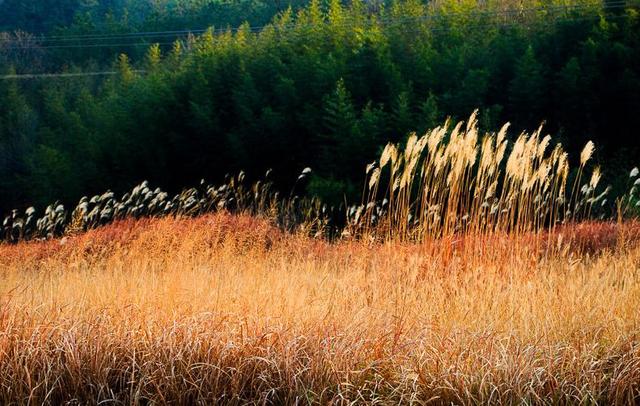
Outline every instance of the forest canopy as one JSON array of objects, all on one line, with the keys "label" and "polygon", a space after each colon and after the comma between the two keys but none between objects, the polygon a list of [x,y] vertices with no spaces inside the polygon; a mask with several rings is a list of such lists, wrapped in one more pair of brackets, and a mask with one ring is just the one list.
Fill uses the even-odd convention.
[{"label": "forest canopy", "polygon": [[[598,145],[597,158],[614,187],[616,176],[639,163],[640,59],[640,32],[637,3],[620,1],[571,3],[549,2],[397,0],[389,3],[354,0],[347,4],[334,0],[307,3],[180,1],[90,1],[68,0],[61,2],[4,0],[0,5],[0,75],[0,211],[34,204],[41,206],[57,199],[74,204],[80,196],[110,189],[120,193],[144,179],[172,191],[205,179],[215,180],[242,169],[255,178],[271,167],[283,188],[307,165],[315,171],[308,191],[333,202],[359,195],[365,165],[376,157],[387,141],[402,142],[412,130],[420,133],[449,117],[461,120],[478,108],[481,128],[492,131],[505,120],[512,123],[510,137],[525,129],[534,130],[544,122],[544,132],[554,135],[574,155],[590,139]],[[64,75],[42,77],[42,72]]]}]

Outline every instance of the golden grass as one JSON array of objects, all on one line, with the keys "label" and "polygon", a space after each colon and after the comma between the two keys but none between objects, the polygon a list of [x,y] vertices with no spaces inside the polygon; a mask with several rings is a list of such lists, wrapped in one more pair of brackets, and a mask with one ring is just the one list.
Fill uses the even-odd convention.
[{"label": "golden grass", "polygon": [[[367,166],[368,188],[363,195],[363,204],[354,215],[346,231],[350,235],[367,234],[373,238],[384,236],[391,240],[420,241],[424,239],[462,233],[485,234],[504,232],[515,234],[538,232],[560,224],[590,218],[592,208],[595,203],[601,203],[608,191],[595,195],[601,176],[599,167],[594,168],[589,183],[581,184],[585,168],[595,149],[593,142],[589,141],[582,151],[570,195],[566,195],[570,170],[568,156],[560,143],[551,148],[552,136],[542,136],[542,126],[530,134],[523,132],[512,143],[507,136],[508,122],[496,133],[480,135],[476,110],[465,123],[460,121],[453,127],[449,121],[419,137],[415,133],[409,136],[404,147],[389,143],[378,160]],[[381,194],[385,198],[384,210],[380,211],[377,203]],[[384,176],[388,177],[388,182],[381,182]]]},{"label": "golden grass", "polygon": [[589,224],[559,229],[550,234],[514,235],[502,234],[428,239],[421,243],[343,241],[332,244],[298,235],[284,234],[258,218],[218,214],[192,219],[166,219],[126,221],[65,240],[0,246],[0,403],[180,403],[404,403],[633,403],[640,400],[640,246],[635,242],[638,225]]}]

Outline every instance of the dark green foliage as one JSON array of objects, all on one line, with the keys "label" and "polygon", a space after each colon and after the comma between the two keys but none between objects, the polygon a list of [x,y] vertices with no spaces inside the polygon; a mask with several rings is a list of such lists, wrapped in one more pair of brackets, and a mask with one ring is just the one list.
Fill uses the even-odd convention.
[{"label": "dark green foliage", "polygon": [[37,127],[37,118],[35,113],[21,93],[17,83],[8,81],[0,81],[0,202],[5,199],[7,203],[24,205],[28,201],[30,188],[29,179],[29,157],[34,152]]},{"label": "dark green foliage", "polygon": [[[96,193],[110,187],[120,194],[145,178],[173,193],[203,177],[219,180],[227,173],[245,169],[252,176],[273,167],[277,184],[286,190],[293,186],[290,175],[310,165],[316,173],[310,191],[337,202],[360,197],[364,166],[375,158],[386,141],[402,141],[410,131],[424,131],[449,116],[463,118],[479,107],[481,128],[493,130],[504,121],[512,122],[512,132],[538,127],[545,120],[547,132],[560,136],[571,156],[576,156],[588,138],[598,145],[597,157],[610,181],[622,170],[640,162],[640,146],[637,141],[640,105],[640,34],[638,14],[632,3],[613,14],[595,6],[564,13],[553,4],[533,12],[503,13],[504,4],[444,1],[428,7],[418,0],[404,0],[390,3],[354,1],[350,6],[336,1],[314,1],[304,10],[284,9],[289,3],[189,1],[156,2],[145,10],[143,2],[69,2],[72,16],[51,13],[55,30],[44,23],[24,28],[68,35],[95,31],[114,33],[139,30],[238,26],[243,19],[251,22],[231,32],[210,31],[199,37],[153,47],[126,48],[127,58],[118,47],[101,49],[43,50],[28,64],[12,50],[0,52],[2,67],[14,63],[21,74],[40,65],[69,72],[112,70],[118,73],[106,80],[93,76],[0,82],[0,212],[59,199],[68,204],[86,193]],[[25,17],[24,1],[10,19],[0,11],[0,27]],[[258,33],[249,26],[267,22],[278,10],[284,10]],[[5,0],[0,7],[3,11],[17,0]]]},{"label": "dark green foliage", "polygon": [[533,48],[529,46],[521,57],[516,61],[513,78],[509,85],[509,104],[515,117],[518,117],[526,123],[530,123],[540,119],[543,108],[545,102],[544,97],[548,93],[545,88],[547,83],[543,65],[536,58]]},{"label": "dark green foliage", "polygon": [[65,32],[80,32],[88,29],[109,30],[119,26],[123,29],[132,28],[143,31],[179,30],[196,26],[205,27],[210,25],[223,26],[237,26],[247,20],[256,25],[266,24],[274,15],[290,6],[299,7],[306,2],[299,0],[276,0],[272,1],[252,0],[222,1],[216,0],[0,0],[0,31],[12,31],[18,29],[34,33]]}]

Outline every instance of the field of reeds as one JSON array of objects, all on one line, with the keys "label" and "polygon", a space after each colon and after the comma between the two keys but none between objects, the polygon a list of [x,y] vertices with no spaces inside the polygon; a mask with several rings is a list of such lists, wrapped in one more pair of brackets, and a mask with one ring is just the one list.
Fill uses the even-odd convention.
[{"label": "field of reeds", "polygon": [[[473,115],[468,124],[438,128],[421,137],[411,136],[405,146],[387,145],[380,160],[369,165],[362,204],[344,208],[344,223],[339,227],[320,204],[290,198],[285,202],[255,186],[244,195],[232,187],[215,188],[217,199],[235,199],[234,208],[143,216],[123,215],[92,226],[89,203],[77,207],[64,233],[0,244],[0,404],[133,404],[164,403],[347,404],[355,403],[476,404],[634,404],[640,402],[640,224],[629,215],[636,203],[635,188],[615,200],[607,215],[607,190],[599,191],[600,170],[588,167],[594,146],[587,144],[571,176],[568,156],[539,131],[508,141],[504,130],[480,138]],[[195,190],[194,207],[215,207]],[[126,203],[110,196],[97,212]],[[629,184],[635,184],[638,170],[631,170]]]},{"label": "field of reeds", "polygon": [[[215,214],[192,219],[128,220],[69,239],[0,247],[0,402],[4,404],[125,403],[322,403],[571,403],[634,404],[640,395],[640,247],[636,242],[640,226],[631,223],[621,226],[593,223],[560,230],[546,237],[495,235],[491,238],[445,238],[417,244],[396,242],[376,243],[349,241],[335,243],[284,233],[265,221],[242,215]],[[544,254],[551,245],[554,255]]]}]

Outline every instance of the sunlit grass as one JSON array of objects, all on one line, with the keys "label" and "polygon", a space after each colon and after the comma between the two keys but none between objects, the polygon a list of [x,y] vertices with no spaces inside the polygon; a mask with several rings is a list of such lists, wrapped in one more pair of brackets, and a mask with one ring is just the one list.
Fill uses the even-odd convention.
[{"label": "sunlit grass", "polygon": [[543,236],[502,234],[428,239],[421,243],[346,241],[334,243],[282,232],[257,218],[219,214],[193,219],[163,219],[122,222],[69,239],[0,247],[0,403],[42,403],[115,401],[124,403],[263,402],[281,403],[414,402],[462,403],[569,402],[634,403],[640,395],[640,313],[640,248],[635,241],[638,225],[587,224],[568,227]]},{"label": "sunlit grass", "polygon": [[[419,138],[413,134],[404,146],[388,145],[377,162],[369,166],[362,205],[348,207],[347,225],[338,236],[328,232],[319,201],[299,220],[286,220],[298,213],[262,191],[257,183],[252,190],[258,207],[239,203],[234,215],[222,207],[214,214],[174,212],[171,217],[121,220],[101,228],[83,227],[61,239],[0,246],[0,403],[274,403],[420,403],[585,403],[632,404],[640,400],[640,223],[633,221],[589,221],[591,209],[609,192],[595,192],[602,174],[596,166],[586,184],[581,184],[595,145],[587,143],[570,183],[568,155],[539,130],[508,141],[505,130],[479,137],[475,113],[466,124],[445,124]],[[233,182],[228,190],[239,200],[252,195]]]}]

